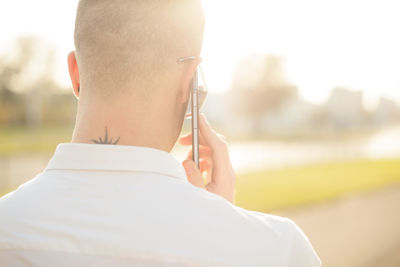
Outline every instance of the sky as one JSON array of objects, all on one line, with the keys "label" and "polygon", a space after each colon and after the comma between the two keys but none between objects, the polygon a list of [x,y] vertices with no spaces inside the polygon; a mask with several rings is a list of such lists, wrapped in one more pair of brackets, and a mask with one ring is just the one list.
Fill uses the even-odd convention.
[{"label": "sky", "polygon": [[[400,17],[397,13],[400,7],[400,2],[396,0],[362,0],[282,0],[278,1],[266,0],[203,0],[207,21],[202,55],[205,74],[210,92],[221,93],[229,89],[233,70],[241,59],[249,54],[268,53],[276,54],[285,58],[287,76],[293,84],[298,85],[300,95],[308,101],[319,104],[325,102],[332,88],[336,86],[344,86],[354,90],[363,90],[366,107],[373,107],[381,95],[400,102],[400,33]],[[58,81],[65,86],[70,86],[65,56],[73,49],[73,31],[77,0],[62,1],[46,0],[5,0],[0,2],[0,49],[4,48],[16,37],[26,34],[35,34],[47,39],[57,50],[58,59],[56,72]]]}]

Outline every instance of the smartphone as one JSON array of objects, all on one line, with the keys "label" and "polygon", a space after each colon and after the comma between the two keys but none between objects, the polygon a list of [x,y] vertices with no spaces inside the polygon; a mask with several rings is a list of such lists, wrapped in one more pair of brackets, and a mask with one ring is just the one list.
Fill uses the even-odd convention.
[{"label": "smartphone", "polygon": [[[189,101],[186,112],[186,117],[191,118],[192,142],[192,159],[195,163],[198,168],[199,166],[199,157],[200,159],[199,150],[199,139],[200,135],[199,128],[199,113],[200,109],[205,101],[208,92],[208,88],[205,82],[204,74],[200,65],[196,71],[192,79],[190,87],[190,96]],[[201,79],[198,78],[201,77]]]},{"label": "smartphone", "polygon": [[200,168],[199,163],[199,114],[200,104],[199,99],[200,97],[198,77],[198,71],[197,69],[192,80],[191,97],[191,112],[192,144],[192,159],[195,163],[198,168]]}]

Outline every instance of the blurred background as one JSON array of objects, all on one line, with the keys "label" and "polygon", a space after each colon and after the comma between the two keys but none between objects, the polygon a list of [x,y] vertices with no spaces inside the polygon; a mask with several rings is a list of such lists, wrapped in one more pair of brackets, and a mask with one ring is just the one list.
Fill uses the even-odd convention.
[{"label": "blurred background", "polygon": [[[209,94],[203,110],[216,129],[228,138],[231,156],[237,175],[236,205],[249,209],[290,217],[303,229],[326,266],[354,267],[400,266],[400,34],[399,1],[376,1],[339,0],[331,1],[309,0],[296,1],[204,0],[207,23],[202,58]],[[75,14],[78,1],[15,0],[0,2],[0,196],[12,191],[44,169],[58,143],[69,142],[73,128],[76,104],[69,81],[66,56],[73,48],[73,33]],[[188,152],[177,144],[172,153],[182,161]],[[183,131],[190,131],[187,121]]]}]

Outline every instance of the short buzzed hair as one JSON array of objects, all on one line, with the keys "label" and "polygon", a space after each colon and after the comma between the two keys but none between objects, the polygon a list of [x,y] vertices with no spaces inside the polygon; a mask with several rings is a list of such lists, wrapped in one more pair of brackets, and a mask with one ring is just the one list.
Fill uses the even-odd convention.
[{"label": "short buzzed hair", "polygon": [[133,86],[148,91],[152,88],[171,82],[175,78],[172,71],[176,69],[176,59],[180,57],[189,56],[200,54],[203,36],[204,22],[204,16],[200,0],[80,0],[77,12],[74,37],[78,66],[80,71],[81,85],[98,90],[107,96],[112,95],[111,89],[126,90]]}]

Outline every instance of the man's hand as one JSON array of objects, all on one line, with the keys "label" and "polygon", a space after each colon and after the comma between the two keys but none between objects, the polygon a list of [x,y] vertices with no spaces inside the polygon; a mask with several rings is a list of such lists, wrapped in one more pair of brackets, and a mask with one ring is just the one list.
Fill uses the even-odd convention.
[{"label": "man's hand", "polygon": [[[192,159],[192,149],[191,149],[187,158],[182,164],[186,172],[189,182],[194,185],[221,196],[233,203],[234,202],[235,184],[235,175],[230,160],[228,146],[223,136],[215,132],[211,127],[205,116],[201,113],[199,121],[199,126],[200,132],[199,137],[200,171]],[[180,138],[179,142],[183,145],[192,145],[192,133],[185,136]],[[204,181],[203,175],[206,173]]]}]

